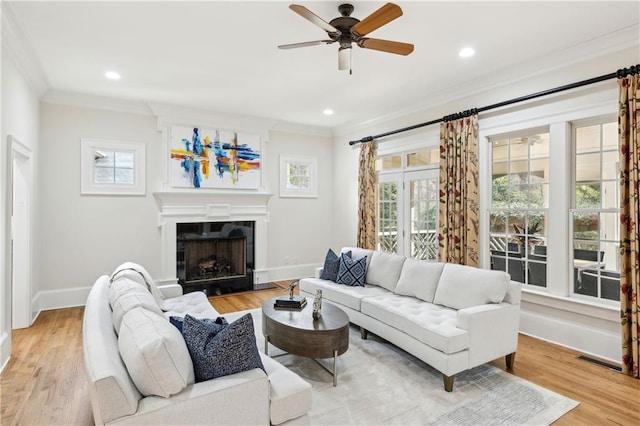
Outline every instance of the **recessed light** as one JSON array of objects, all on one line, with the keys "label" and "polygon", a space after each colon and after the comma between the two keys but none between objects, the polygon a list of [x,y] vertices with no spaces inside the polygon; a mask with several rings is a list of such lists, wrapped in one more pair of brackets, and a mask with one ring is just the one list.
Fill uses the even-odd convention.
[{"label": "recessed light", "polygon": [[473,56],[475,54],[475,50],[473,48],[469,47],[464,47],[466,48],[461,49],[458,54],[461,57],[465,58]]},{"label": "recessed light", "polygon": [[335,114],[333,113],[335,112],[331,109],[328,108],[323,111],[323,113],[328,116]]},{"label": "recessed light", "polygon": [[114,71],[107,71],[106,73],[105,71],[105,76],[107,79],[114,80],[118,80],[121,78],[120,74]]}]

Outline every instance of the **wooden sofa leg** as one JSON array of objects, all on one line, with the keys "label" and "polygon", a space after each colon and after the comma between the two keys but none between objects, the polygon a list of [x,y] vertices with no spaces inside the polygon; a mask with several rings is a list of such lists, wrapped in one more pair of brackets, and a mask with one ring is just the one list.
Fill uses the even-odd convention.
[{"label": "wooden sofa leg", "polygon": [[513,368],[513,364],[515,359],[515,352],[505,356],[506,366],[506,368],[510,370],[511,369]]},{"label": "wooden sofa leg", "polygon": [[360,328],[361,339],[366,340],[368,337],[368,332],[365,328],[361,327]]},{"label": "wooden sofa leg", "polygon": [[445,391],[450,392],[451,392],[453,388],[454,381],[455,375],[449,376],[443,374],[444,387]]}]

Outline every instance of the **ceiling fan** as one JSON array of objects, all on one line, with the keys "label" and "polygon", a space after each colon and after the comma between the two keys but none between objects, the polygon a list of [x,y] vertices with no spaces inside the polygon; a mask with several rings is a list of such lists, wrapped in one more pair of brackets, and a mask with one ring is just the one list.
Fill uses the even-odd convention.
[{"label": "ceiling fan", "polygon": [[370,49],[402,55],[409,55],[414,49],[414,44],[364,37],[368,34],[399,17],[403,15],[400,7],[392,3],[387,3],[361,21],[350,16],[354,9],[352,4],[342,4],[337,8],[341,16],[333,19],[328,23],[302,5],[291,4],[289,8],[311,22],[327,32],[329,39],[290,44],[279,45],[280,50],[326,44],[339,43],[338,70],[351,70],[351,61],[350,55],[353,42],[360,47]]}]

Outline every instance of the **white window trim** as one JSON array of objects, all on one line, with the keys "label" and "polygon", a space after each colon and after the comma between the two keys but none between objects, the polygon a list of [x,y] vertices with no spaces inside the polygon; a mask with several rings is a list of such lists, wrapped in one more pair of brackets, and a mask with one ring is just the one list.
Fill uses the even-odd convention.
[{"label": "white window trim", "polygon": [[[318,193],[317,164],[317,159],[308,157],[280,156],[280,198],[318,198]],[[297,164],[309,166],[310,170],[310,184],[307,188],[293,189],[288,187],[287,183],[288,177],[287,173],[288,167],[292,164]]]},{"label": "white window trim", "polygon": [[[146,147],[144,143],[140,142],[132,142],[108,140],[88,138],[81,138],[81,194],[86,195],[145,195],[146,191],[145,173],[145,161]],[[106,184],[96,183],[94,177],[95,170],[94,151],[134,152],[134,183],[130,184],[110,183]]]}]

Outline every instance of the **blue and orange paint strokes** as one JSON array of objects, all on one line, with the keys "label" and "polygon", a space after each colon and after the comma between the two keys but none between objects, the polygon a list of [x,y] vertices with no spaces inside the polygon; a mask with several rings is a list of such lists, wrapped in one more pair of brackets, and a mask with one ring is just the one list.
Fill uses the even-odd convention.
[{"label": "blue and orange paint strokes", "polygon": [[[260,153],[257,149],[260,144],[259,136],[216,130],[210,131],[199,128],[193,128],[173,127],[172,132],[172,144],[171,151],[173,183],[177,186],[189,186],[195,188],[207,187],[212,188],[257,188],[260,183]],[[175,165],[179,165],[178,174]]]}]

